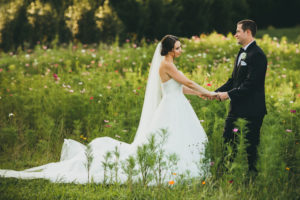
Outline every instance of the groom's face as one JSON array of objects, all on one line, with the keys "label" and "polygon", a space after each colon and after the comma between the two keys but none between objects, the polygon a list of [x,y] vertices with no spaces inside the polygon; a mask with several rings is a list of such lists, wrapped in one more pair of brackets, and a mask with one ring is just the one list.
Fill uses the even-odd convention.
[{"label": "groom's face", "polygon": [[237,40],[238,43],[242,45],[244,45],[247,40],[248,36],[248,33],[246,29],[245,32],[242,28],[242,24],[238,24],[237,27],[235,36]]}]

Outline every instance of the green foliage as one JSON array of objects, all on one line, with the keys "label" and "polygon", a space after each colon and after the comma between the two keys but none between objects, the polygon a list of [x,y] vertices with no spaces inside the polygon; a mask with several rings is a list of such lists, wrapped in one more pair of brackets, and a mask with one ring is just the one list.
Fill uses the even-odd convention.
[{"label": "green foliage", "polygon": [[15,144],[17,141],[18,137],[18,133],[16,128],[12,127],[7,127],[5,128],[1,128],[0,131],[0,147],[1,151],[6,151],[11,148],[13,148]]},{"label": "green foliage", "polygon": [[[64,45],[71,42],[75,44],[79,42],[89,44],[105,42],[111,44],[117,41],[123,44],[128,38],[137,43],[143,43],[146,37],[148,43],[151,41],[162,38],[163,35],[170,34],[178,35],[182,37],[189,37],[203,33],[210,33],[214,31],[224,34],[231,32],[235,32],[236,24],[239,20],[249,18],[253,19],[257,22],[259,29],[270,27],[291,27],[299,25],[299,14],[298,9],[300,5],[299,1],[293,1],[277,0],[275,3],[270,0],[121,0],[103,0],[99,1],[93,0],[66,0],[62,1],[54,0],[1,0],[0,5],[0,50],[17,52],[23,49],[33,48],[37,44],[42,44],[54,48],[58,45]],[[272,30],[268,30],[259,36],[268,33],[277,37],[290,36],[295,41],[299,41],[299,32],[289,33],[289,31],[284,31],[284,35],[280,31],[274,34]]]},{"label": "green foliage", "polygon": [[[98,137],[107,136],[130,143],[133,141],[140,118],[147,79],[148,69],[156,44],[145,44],[137,45],[132,42],[127,42],[120,48],[117,43],[111,46],[105,44],[91,45],[72,44],[51,49],[38,44],[33,50],[21,51],[17,54],[1,53],[0,65],[0,167],[20,170],[59,160],[60,152],[64,138],[72,138],[85,144]],[[229,162],[232,157],[231,149],[223,144],[222,132],[229,102],[205,101],[195,96],[187,96],[207,134],[209,140],[205,154],[207,159],[202,161],[210,166],[208,175],[201,179],[190,179],[176,175],[169,177],[160,177],[157,169],[161,168],[176,172],[172,167],[178,158],[174,155],[166,155],[160,148],[159,138],[140,149],[140,160],[136,157],[130,157],[124,164],[118,161],[118,151],[108,153],[103,164],[105,176],[105,184],[98,185],[94,184],[81,185],[65,184],[54,184],[41,180],[32,180],[0,179],[1,199],[55,199],[59,198],[82,199],[104,198],[137,199],[293,199],[300,195],[297,190],[300,180],[300,151],[299,102],[300,94],[298,81],[300,60],[298,44],[289,43],[284,39],[279,40],[268,36],[256,40],[268,57],[268,67],[266,81],[266,100],[268,112],[264,120],[261,132],[261,141],[259,146],[258,175],[255,179],[245,174],[245,145],[243,124],[236,125],[242,132],[239,136],[236,156],[233,162]],[[225,36],[214,33],[209,35],[203,35],[182,39],[184,54],[176,60],[176,66],[191,79],[210,90],[214,90],[226,81],[231,74],[236,53],[239,47],[231,34]],[[115,184],[122,169],[128,177],[128,184],[123,185]],[[172,185],[143,186],[151,181],[158,183],[164,179],[176,182]],[[141,171],[138,166],[144,166],[144,184],[134,182]]]}]

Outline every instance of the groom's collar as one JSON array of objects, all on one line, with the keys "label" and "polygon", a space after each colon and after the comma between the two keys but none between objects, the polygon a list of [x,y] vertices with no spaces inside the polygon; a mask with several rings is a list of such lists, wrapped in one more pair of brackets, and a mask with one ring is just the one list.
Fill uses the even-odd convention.
[{"label": "groom's collar", "polygon": [[252,41],[249,43],[244,47],[241,47],[246,51],[248,47],[252,44],[255,44],[256,43],[254,39],[253,41]]}]

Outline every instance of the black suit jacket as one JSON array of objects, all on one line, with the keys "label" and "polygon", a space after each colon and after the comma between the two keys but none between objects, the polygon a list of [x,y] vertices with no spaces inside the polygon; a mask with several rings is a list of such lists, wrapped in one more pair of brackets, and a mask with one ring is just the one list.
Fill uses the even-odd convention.
[{"label": "black suit jacket", "polygon": [[236,58],[235,63],[234,69],[232,75],[225,84],[216,90],[216,92],[227,92],[231,100],[230,105],[230,109],[229,113],[238,117],[254,117],[263,116],[267,113],[265,101],[265,78],[267,66],[267,59],[264,53],[260,47],[258,47],[255,41],[249,45],[245,52],[246,54],[246,58],[241,60],[245,62],[238,62],[238,58],[242,51],[240,51]]}]

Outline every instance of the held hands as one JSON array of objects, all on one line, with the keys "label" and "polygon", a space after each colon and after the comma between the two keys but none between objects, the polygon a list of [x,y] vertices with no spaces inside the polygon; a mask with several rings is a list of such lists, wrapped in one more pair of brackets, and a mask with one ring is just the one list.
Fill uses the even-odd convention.
[{"label": "held hands", "polygon": [[229,97],[229,96],[227,92],[218,92],[217,95],[217,99],[220,101],[224,101],[230,98]]},{"label": "held hands", "polygon": [[215,99],[220,101],[224,101],[228,99],[229,99],[228,93],[226,92],[217,92],[219,93],[213,92],[208,92],[210,93],[202,94],[198,94],[199,97],[205,99],[205,100],[210,99],[208,100],[213,100]]},{"label": "held hands", "polygon": [[210,92],[208,93],[202,94],[198,94],[199,97],[204,99],[207,100],[207,99],[211,100],[216,99],[220,99],[218,97],[218,93],[214,92]]}]

